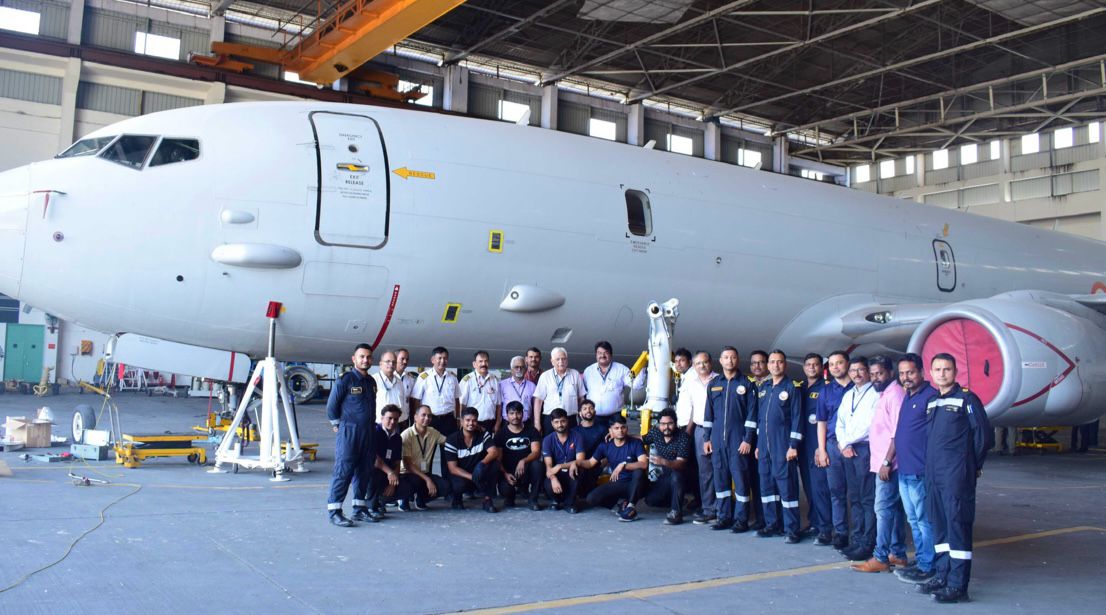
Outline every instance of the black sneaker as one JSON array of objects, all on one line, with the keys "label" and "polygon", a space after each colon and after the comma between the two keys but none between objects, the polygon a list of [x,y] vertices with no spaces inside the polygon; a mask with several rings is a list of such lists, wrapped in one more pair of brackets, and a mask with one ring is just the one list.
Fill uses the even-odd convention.
[{"label": "black sneaker", "polygon": [[759,531],[765,528],[765,524],[762,520],[758,520],[750,524],[750,529]]},{"label": "black sneaker", "polygon": [[785,540],[785,544],[796,544],[800,543],[801,539],[799,534],[787,534]]},{"label": "black sneaker", "polygon": [[569,514],[573,514],[573,515],[578,513],[578,509],[574,506],[568,506],[563,509]]},{"label": "black sneaker", "polygon": [[412,512],[413,509],[410,503],[406,500],[399,500],[397,507],[400,512]]},{"label": "black sneaker", "polygon": [[934,601],[941,603],[953,603],[966,602],[970,600],[966,590],[955,589],[948,587],[944,587],[932,593]]},{"label": "black sneaker", "polygon": [[820,534],[822,535],[818,535],[813,544],[816,546],[829,546],[833,544],[831,536],[824,534]]},{"label": "black sneaker", "polygon": [[945,582],[935,577],[934,577],[927,581],[916,585],[917,592],[923,594],[934,594],[945,587]]},{"label": "black sneaker", "polygon": [[766,527],[756,531],[757,536],[762,538],[773,537],[781,534],[779,527]]},{"label": "black sneaker", "polygon": [[725,519],[718,519],[717,521],[709,526],[711,530],[716,531],[730,530],[733,526],[733,521]]},{"label": "black sneaker", "polygon": [[799,531],[799,535],[804,537],[808,536],[813,537],[818,535],[817,529],[812,526],[808,526]]},{"label": "black sneaker", "polygon": [[670,510],[667,514],[664,521],[664,525],[680,525],[683,521],[683,517],[680,511],[674,510]]},{"label": "black sneaker", "polygon": [[693,516],[692,520],[693,524],[700,525],[706,525],[711,523],[716,520],[716,515],[712,513],[706,513],[700,512]]},{"label": "black sneaker", "polygon": [[833,537],[833,545],[835,549],[840,550],[846,549],[849,545],[849,540],[847,535],[838,534]]},{"label": "black sneaker", "polygon": [[842,555],[848,560],[852,561],[863,562],[871,558],[873,554],[872,551],[864,547],[859,547],[854,549],[842,551]]},{"label": "black sneaker", "polygon": [[332,512],[329,516],[329,522],[333,525],[340,527],[351,527],[355,525],[351,520],[345,517],[341,510]]},{"label": "black sneaker", "polygon": [[465,508],[465,507],[462,501],[458,499],[454,499],[451,504],[451,508],[454,510],[461,510]]},{"label": "black sneaker", "polygon": [[741,521],[743,522],[735,522],[731,528],[731,532],[738,534],[745,533],[749,531],[750,527],[747,522]]},{"label": "black sneaker", "polygon": [[483,510],[489,513],[497,513],[498,511],[494,504],[493,500],[489,497],[484,497],[482,506]]},{"label": "black sneaker", "polygon": [[531,500],[529,503],[529,507],[531,511],[539,511],[544,508],[539,504],[537,500]]},{"label": "black sneaker", "polygon": [[611,507],[610,511],[613,515],[617,516],[621,514],[622,511],[626,504],[626,499],[620,499]]},{"label": "black sneaker", "polygon": [[637,520],[638,516],[635,506],[625,505],[618,516],[620,522],[631,522]]},{"label": "black sneaker", "polygon": [[926,572],[916,566],[908,568],[894,571],[895,576],[901,581],[906,583],[923,584],[934,578],[935,572],[931,570]]}]

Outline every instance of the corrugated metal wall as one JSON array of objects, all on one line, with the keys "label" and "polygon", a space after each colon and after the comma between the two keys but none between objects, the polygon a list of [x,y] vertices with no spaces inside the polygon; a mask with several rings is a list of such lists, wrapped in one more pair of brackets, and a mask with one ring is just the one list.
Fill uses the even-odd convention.
[{"label": "corrugated metal wall", "polygon": [[4,69],[0,69],[0,97],[50,104],[61,104],[62,79],[58,77],[48,76]]},{"label": "corrugated metal wall", "polygon": [[587,106],[568,102],[560,101],[558,105],[558,112],[557,129],[560,131],[583,135],[589,135],[589,130],[590,110]]},{"label": "corrugated metal wall", "polygon": [[959,191],[954,190],[952,191],[941,192],[924,195],[924,203],[937,206],[949,208],[955,208],[959,207]]},{"label": "corrugated metal wall", "polygon": [[999,184],[987,184],[985,185],[976,186],[965,188],[960,190],[960,206],[966,208],[974,206],[998,203],[1002,200],[1001,188]]},{"label": "corrugated metal wall", "polygon": [[83,81],[79,83],[77,94],[77,108],[130,116],[136,116],[141,114],[142,94],[141,90],[91,83]]},{"label": "corrugated metal wall", "polygon": [[128,51],[134,53],[135,36],[141,19],[135,16],[91,7],[86,7],[84,16],[83,43],[94,46]]},{"label": "corrugated metal wall", "polygon": [[1012,181],[1010,183],[1011,199],[1015,201],[1036,198],[1046,197],[1050,196],[1051,190],[1051,180],[1049,176]]},{"label": "corrugated metal wall", "polygon": [[143,92],[142,99],[142,113],[144,114],[167,110],[201,105],[204,104],[204,100],[153,92]]},{"label": "corrugated metal wall", "polygon": [[498,119],[498,103],[500,99],[501,91],[500,89],[470,82],[468,94],[468,114],[478,117],[493,119]]}]

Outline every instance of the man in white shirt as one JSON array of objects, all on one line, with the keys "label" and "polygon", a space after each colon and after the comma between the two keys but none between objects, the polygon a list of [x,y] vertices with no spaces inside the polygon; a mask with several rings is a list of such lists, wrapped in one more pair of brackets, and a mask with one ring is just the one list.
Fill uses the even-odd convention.
[{"label": "man in white shirt", "polygon": [[693,518],[693,523],[701,525],[710,524],[716,520],[715,506],[716,502],[713,480],[712,460],[705,446],[709,439],[709,433],[705,429],[712,426],[705,423],[705,412],[710,382],[719,374],[712,371],[712,360],[709,353],[700,350],[694,357],[691,370],[681,379],[680,392],[676,407],[678,425],[693,436],[698,469],[699,490],[702,509]]},{"label": "man in white shirt", "polygon": [[854,386],[843,394],[838,410],[835,433],[844,464],[847,491],[850,508],[849,512],[850,528],[849,545],[841,552],[855,561],[864,561],[871,557],[875,534],[875,513],[874,506],[875,488],[874,475],[870,471],[869,429],[881,394],[871,382],[867,357],[855,356],[850,359],[848,373]]},{"label": "man in white shirt", "polygon": [[[389,350],[383,353],[379,362],[379,371],[371,376],[376,382],[377,387],[376,398],[376,408],[383,408],[389,405],[396,405],[402,411],[396,425],[402,424],[408,420],[408,399],[409,393],[406,382],[396,370],[396,353]],[[377,424],[381,423],[384,414],[380,412],[377,417]]]},{"label": "man in white shirt", "polygon": [[550,352],[552,368],[542,373],[538,380],[535,390],[533,411],[535,428],[541,430],[544,435],[553,433],[549,415],[556,408],[563,408],[568,416],[569,430],[576,425],[576,416],[581,401],[586,397],[587,391],[586,386],[581,375],[577,370],[569,368],[567,351],[562,347],[556,347]]},{"label": "man in white shirt", "polygon": [[478,410],[478,421],[484,430],[493,434],[501,403],[499,392],[499,379],[489,373],[490,358],[487,351],[480,350],[475,353],[473,363],[474,372],[465,375],[460,382],[458,399],[461,407],[472,407]]},{"label": "man in white shirt", "polygon": [[436,347],[432,352],[431,360],[433,369],[419,375],[410,397],[432,408],[433,417],[431,425],[443,435],[448,436],[458,431],[458,409],[457,395],[459,384],[455,375],[447,370],[449,351],[442,347]]},{"label": "man in white shirt", "polygon": [[583,373],[584,382],[590,399],[596,404],[596,423],[608,429],[610,417],[620,413],[623,408],[623,387],[639,388],[644,386],[644,378],[636,381],[632,376],[628,367],[623,364],[612,360],[613,352],[611,344],[605,340],[595,344],[596,362],[586,368]]},{"label": "man in white shirt", "polygon": [[395,351],[396,357],[396,371],[404,381],[408,398],[402,407],[409,409],[409,416],[413,418],[419,403],[410,397],[413,391],[417,377],[416,373],[407,371],[410,357],[410,353],[408,349],[404,348],[400,348]]}]

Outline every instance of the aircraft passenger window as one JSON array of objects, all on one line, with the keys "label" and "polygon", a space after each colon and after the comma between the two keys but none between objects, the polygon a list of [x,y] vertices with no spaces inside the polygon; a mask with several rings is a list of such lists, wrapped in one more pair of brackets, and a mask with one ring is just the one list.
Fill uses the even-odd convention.
[{"label": "aircraft passenger window", "polygon": [[141,169],[158,137],[153,136],[131,135],[124,135],[117,140],[101,153],[99,157],[136,169]]},{"label": "aircraft passenger window", "polygon": [[198,158],[200,151],[198,139],[175,139],[163,138],[161,142],[150,161],[149,166],[152,167],[192,160]]},{"label": "aircraft passenger window", "polygon": [[64,151],[56,156],[56,158],[64,158],[95,155],[116,137],[114,136],[98,137],[79,140]]},{"label": "aircraft passenger window", "polygon": [[651,207],[648,196],[644,192],[636,190],[627,190],[625,194],[628,220],[628,227],[631,234],[638,236],[648,236],[652,234],[652,222]]}]

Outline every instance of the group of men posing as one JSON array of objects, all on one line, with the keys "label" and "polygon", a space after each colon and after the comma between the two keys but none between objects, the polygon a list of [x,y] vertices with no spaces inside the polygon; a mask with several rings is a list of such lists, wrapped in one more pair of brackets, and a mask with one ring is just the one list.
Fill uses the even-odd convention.
[{"label": "group of men posing", "polygon": [[[511,377],[501,381],[490,373],[488,352],[475,353],[472,372],[458,380],[448,369],[448,350],[436,347],[430,359],[434,368],[416,376],[406,373],[407,350],[383,352],[378,373],[368,374],[373,352],[367,344],[356,347],[352,370],[342,375],[333,386],[326,411],[337,435],[335,468],[328,504],[331,523],[348,528],[355,521],[378,522],[394,500],[402,511],[421,510],[435,497],[450,498],[453,509],[463,508],[464,494],[483,496],[483,510],[497,512],[493,497],[498,493],[508,508],[524,493],[532,510],[540,510],[539,495],[544,492],[553,509],[576,513],[581,504],[612,509],[623,522],[636,520],[638,502],[668,507],[665,524],[682,524],[686,490],[692,495],[693,522],[710,528],[767,537],[781,535],[792,545],[813,534],[815,546],[835,546],[861,572],[890,571],[942,603],[966,600],[970,572],[975,483],[994,438],[983,405],[976,396],[956,382],[956,359],[939,353],[928,366],[933,385],[925,381],[926,368],[920,356],[907,353],[895,364],[883,356],[869,359],[835,351],[825,360],[813,352],[804,358],[805,381],[786,377],[787,358],[781,350],[751,353],[748,375],[741,373],[738,350],[725,346],[718,359],[723,371],[716,374],[710,353],[676,350],[673,365],[680,379],[675,407],[660,412],[655,426],[641,439],[629,435],[622,412],[625,387],[643,388],[643,380],[615,361],[609,342],[595,344],[596,361],[581,373],[569,367],[567,351],[555,347],[550,354],[552,368],[541,371],[541,352],[535,348],[511,359]],[[799,480],[808,500],[808,528],[800,530]],[[915,546],[915,562],[908,565],[904,534],[908,522]],[[341,507],[352,482],[354,516],[346,519]],[[414,424],[401,432],[398,427],[410,412]],[[440,472],[434,465],[440,449]]]}]

